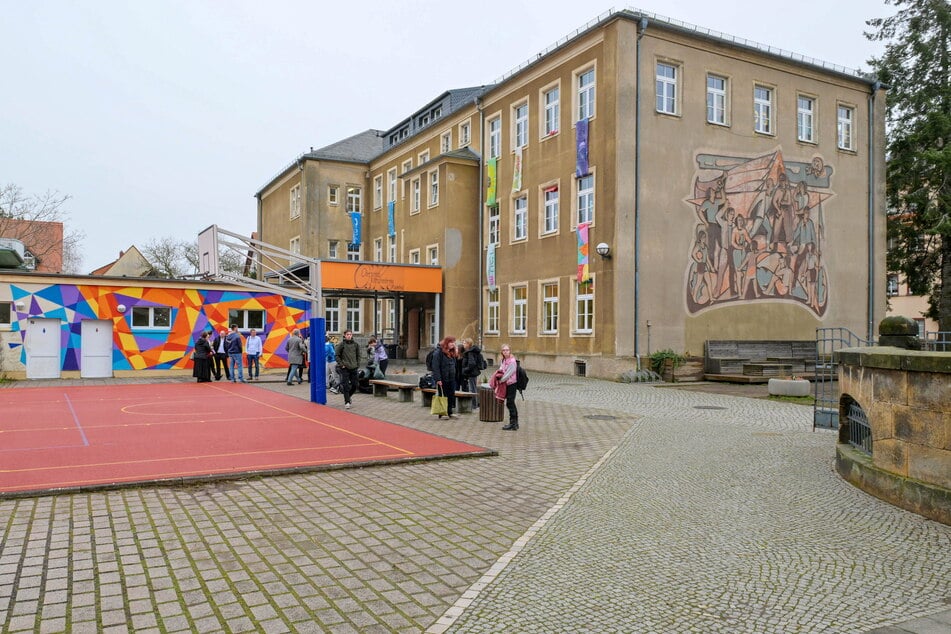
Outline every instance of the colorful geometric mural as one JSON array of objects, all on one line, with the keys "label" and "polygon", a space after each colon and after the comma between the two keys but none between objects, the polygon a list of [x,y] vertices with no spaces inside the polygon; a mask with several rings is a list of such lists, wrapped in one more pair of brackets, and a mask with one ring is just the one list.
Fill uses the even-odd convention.
[{"label": "colorful geometric mural", "polygon": [[694,227],[686,274],[686,301],[688,313],[693,314],[712,307],[733,303],[766,300],[782,300],[802,305],[820,317],[827,311],[829,296],[829,285],[823,257],[825,230],[823,202],[834,195],[830,188],[832,169],[817,155],[809,163],[785,161],[779,149],[769,154],[752,158],[705,154],[696,155],[699,173],[695,180],[692,196],[685,201],[695,208],[698,221]]},{"label": "colorful geometric mural", "polygon": [[[291,331],[307,326],[309,318],[309,303],[269,293],[234,290],[202,290],[158,287],[73,285],[69,284],[9,284],[10,296],[16,308],[12,330],[20,333],[19,342],[9,344],[12,349],[20,348],[20,362],[26,366],[25,329],[30,317],[62,320],[61,370],[80,370],[81,348],[81,321],[89,319],[111,320],[113,324],[113,370],[186,369],[193,365],[190,357],[196,337],[204,330],[226,328],[229,324],[229,310],[264,311],[265,327],[258,333],[265,342],[261,362],[263,367],[288,367],[284,345]],[[158,307],[170,309],[170,325],[166,327],[132,327],[133,307]],[[124,312],[120,312],[119,305],[124,305]]]}]

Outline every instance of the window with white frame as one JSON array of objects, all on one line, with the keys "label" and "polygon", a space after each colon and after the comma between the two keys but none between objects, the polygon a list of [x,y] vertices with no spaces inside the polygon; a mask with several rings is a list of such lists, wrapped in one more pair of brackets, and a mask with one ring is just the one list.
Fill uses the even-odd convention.
[{"label": "window with white frame", "polygon": [[575,332],[582,334],[589,334],[593,332],[594,318],[594,288],[592,280],[576,283],[575,320]]},{"label": "window with white frame", "polygon": [[374,241],[374,261],[381,262],[383,261],[383,238],[376,238]]},{"label": "window with white frame", "polygon": [[[404,175],[408,173],[412,168],[412,159],[404,161],[402,165],[402,174]],[[403,183],[403,187],[401,193],[401,199],[406,197],[406,192],[407,186],[407,182],[404,178]]]},{"label": "window with white frame", "polygon": [[429,171],[429,206],[434,206],[439,204],[439,177],[438,170]]},{"label": "window with white frame", "polygon": [[420,178],[418,177],[412,179],[411,188],[411,198],[410,209],[411,213],[419,213],[421,202],[421,185]]},{"label": "window with white frame", "polygon": [[422,165],[429,161],[430,154],[428,150],[421,152],[418,156],[418,165]]},{"label": "window with white frame", "polygon": [[362,213],[362,191],[360,187],[354,186],[347,186],[347,212],[353,212]]},{"label": "window with white frame", "polygon": [[468,120],[459,125],[459,147],[464,147],[468,146],[471,142],[471,124]]},{"label": "window with white frame", "polygon": [[516,286],[512,288],[512,317],[513,315],[512,330],[513,334],[527,334],[527,286]]},{"label": "window with white frame", "polygon": [[374,209],[380,209],[383,205],[383,175],[378,175],[374,177]]},{"label": "window with white frame", "polygon": [[167,307],[134,306],[131,310],[131,324],[133,328],[169,329],[171,325],[171,309]]},{"label": "window with white frame", "polygon": [[559,227],[559,190],[557,185],[549,186],[543,188],[543,208],[542,231],[544,235],[551,234],[557,232]]},{"label": "window with white frame", "polygon": [[677,90],[678,78],[677,67],[673,64],[662,62],[657,62],[656,67],[656,108],[657,112],[668,114],[677,114]]},{"label": "window with white frame", "polygon": [[396,245],[396,236],[388,236],[387,239],[388,242],[389,262],[394,263],[397,261],[396,254],[397,254]]},{"label": "window with white frame", "polygon": [[557,334],[558,330],[559,300],[559,285],[556,280],[555,282],[547,282],[542,284],[542,334]]},{"label": "window with white frame", "polygon": [[328,205],[339,205],[339,185],[328,185]]},{"label": "window with white frame", "polygon": [[413,249],[409,251],[409,264],[420,264],[420,249],[416,248],[418,249]]},{"label": "window with white frame", "polygon": [[300,183],[292,187],[290,191],[290,218],[293,219],[300,217],[301,213],[301,188]]},{"label": "window with white frame", "polygon": [[519,196],[513,200],[513,240],[522,240],[527,238],[527,215],[528,213],[527,196]]},{"label": "window with white frame", "polygon": [[356,243],[348,242],[347,257],[347,261],[357,261],[361,260],[361,245]]},{"label": "window with white frame", "polygon": [[498,245],[500,242],[500,209],[498,205],[488,208],[488,243]]},{"label": "window with white frame", "polygon": [[438,250],[438,245],[431,245],[427,247],[427,263],[431,265],[439,265]]},{"label": "window with white frame", "polygon": [[529,109],[527,101],[513,107],[513,148],[525,147],[528,143]]},{"label": "window with white frame", "polygon": [[558,133],[560,126],[560,107],[559,86],[556,85],[543,92],[543,106],[544,110],[542,135],[546,137]]},{"label": "window with white frame", "polygon": [[362,332],[362,301],[357,299],[347,299],[346,318],[346,328],[356,333]]},{"label": "window with white frame", "polygon": [[440,153],[444,154],[449,152],[452,148],[452,134],[451,130],[448,130],[442,134],[440,138]]},{"label": "window with white frame", "polygon": [[397,172],[395,167],[387,171],[387,202],[392,202],[396,200],[397,186]]},{"label": "window with white frame", "polygon": [[764,134],[772,134],[773,127],[772,124],[772,111],[773,89],[759,85],[754,85],[754,131]]},{"label": "window with white frame", "polygon": [[487,290],[487,300],[486,304],[487,308],[486,332],[498,334],[500,330],[500,312],[499,289]]},{"label": "window with white frame", "polygon": [[429,345],[434,347],[439,340],[439,335],[438,324],[435,311],[427,311],[425,315],[427,329],[429,336]]},{"label": "window with white frame", "polygon": [[7,326],[12,325],[12,317],[13,313],[12,304],[9,302],[0,302],[0,325]]},{"label": "window with white frame", "polygon": [[707,122],[722,125],[726,125],[727,121],[726,115],[727,111],[727,79],[723,77],[711,74],[707,74],[707,91],[706,95],[707,117]]},{"label": "window with white frame", "polygon": [[577,194],[576,199],[577,214],[576,219],[576,224],[588,223],[592,223],[594,219],[595,200],[594,199],[594,174],[589,174],[580,178],[576,179]]},{"label": "window with white frame", "polygon": [[501,153],[501,117],[494,117],[488,121],[488,158],[498,158]]},{"label": "window with white frame", "polygon": [[837,148],[847,150],[854,150],[854,138],[853,134],[854,116],[855,110],[851,107],[840,104],[837,108]]},{"label": "window with white frame", "polygon": [[339,255],[339,241],[333,240],[328,241],[328,259],[338,259]]},{"label": "window with white frame", "polygon": [[596,93],[595,88],[596,84],[594,67],[581,72],[577,76],[577,97],[578,115],[577,120],[586,119],[592,119],[595,115],[595,99]]},{"label": "window with white frame", "polygon": [[340,332],[340,299],[329,299],[325,299],[325,328],[327,332]]},{"label": "window with white frame", "polygon": [[296,254],[301,254],[301,240],[300,236],[295,236],[290,239],[289,244],[289,252]]},{"label": "window with white frame", "polygon": [[815,99],[811,97],[802,95],[797,95],[797,132],[799,141],[811,143],[815,142],[815,129],[814,125],[815,109]]},{"label": "window with white frame", "polygon": [[266,311],[262,310],[248,309],[229,309],[228,314],[228,323],[237,325],[240,330],[246,330],[253,328],[263,331],[266,321]]},{"label": "window with white frame", "polygon": [[890,297],[898,295],[899,291],[899,279],[897,274],[888,274],[887,279],[886,291],[886,295]]}]

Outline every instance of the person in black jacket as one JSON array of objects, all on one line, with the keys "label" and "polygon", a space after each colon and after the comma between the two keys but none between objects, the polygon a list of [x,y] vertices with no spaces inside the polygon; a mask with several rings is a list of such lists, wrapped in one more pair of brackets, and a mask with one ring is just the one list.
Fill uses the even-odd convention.
[{"label": "person in black jacket", "polygon": [[212,360],[214,356],[209,339],[210,332],[206,331],[202,331],[195,343],[193,360],[194,366],[193,371],[193,375],[197,380],[197,382],[211,382],[211,373]]},{"label": "person in black jacket", "polygon": [[443,395],[448,398],[448,417],[454,419],[459,417],[454,412],[456,401],[455,395],[456,385],[456,365],[458,355],[455,342],[455,337],[447,336],[437,346],[432,363],[432,373],[437,385],[437,391],[441,387]]},{"label": "person in black jacket", "polygon": [[228,362],[229,357],[224,347],[224,341],[228,333],[227,329],[221,329],[219,335],[215,337],[211,343],[211,346],[214,353],[214,366],[212,369],[216,381],[220,380],[223,372],[227,380],[231,380],[231,375]]},{"label": "person in black jacket", "polygon": [[467,391],[475,393],[477,390],[478,379],[482,371],[486,369],[487,365],[482,354],[479,346],[475,344],[471,338],[467,338],[463,340],[462,370],[462,377],[465,381],[460,383]]}]

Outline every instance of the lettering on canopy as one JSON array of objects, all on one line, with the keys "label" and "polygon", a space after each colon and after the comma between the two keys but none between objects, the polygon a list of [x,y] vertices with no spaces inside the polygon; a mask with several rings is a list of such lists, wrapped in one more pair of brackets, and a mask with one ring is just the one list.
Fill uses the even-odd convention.
[{"label": "lettering on canopy", "polygon": [[324,288],[348,290],[362,290],[396,292],[417,292],[438,293],[442,292],[442,282],[441,269],[437,267],[400,265],[394,264],[323,261],[321,265],[321,283]]}]

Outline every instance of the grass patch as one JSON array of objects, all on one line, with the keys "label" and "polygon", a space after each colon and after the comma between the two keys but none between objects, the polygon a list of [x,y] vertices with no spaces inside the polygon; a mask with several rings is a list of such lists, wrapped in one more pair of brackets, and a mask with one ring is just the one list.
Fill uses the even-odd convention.
[{"label": "grass patch", "polygon": [[815,402],[814,396],[799,396],[777,395],[769,395],[767,399],[771,400],[806,405],[812,406]]}]

